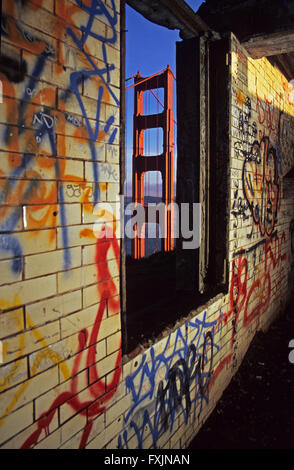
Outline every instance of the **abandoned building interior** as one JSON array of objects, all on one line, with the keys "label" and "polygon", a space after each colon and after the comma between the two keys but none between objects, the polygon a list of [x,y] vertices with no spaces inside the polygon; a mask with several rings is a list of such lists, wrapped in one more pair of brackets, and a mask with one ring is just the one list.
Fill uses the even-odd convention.
[{"label": "abandoned building interior", "polygon": [[[206,0],[196,12],[183,0],[5,0],[1,2],[0,109],[0,418],[0,449],[186,449],[211,413],[237,370],[257,331],[265,331],[286,306],[293,294],[294,255],[294,0]],[[150,201],[199,206],[199,246],[184,250],[183,236],[173,237],[171,216],[164,237],[149,249],[144,235],[130,242],[121,236],[125,214],[119,204]],[[126,77],[127,9],[132,9],[153,24],[180,34],[175,46],[175,70],[164,64],[150,76]],[[143,153],[144,136],[151,129],[160,129],[162,143],[151,156]],[[147,194],[147,173],[155,172],[160,192]],[[143,111],[147,91],[157,105],[152,115]],[[126,148],[126,126],[130,127],[135,142],[130,156]],[[127,92],[132,96],[134,107],[126,112]]]}]

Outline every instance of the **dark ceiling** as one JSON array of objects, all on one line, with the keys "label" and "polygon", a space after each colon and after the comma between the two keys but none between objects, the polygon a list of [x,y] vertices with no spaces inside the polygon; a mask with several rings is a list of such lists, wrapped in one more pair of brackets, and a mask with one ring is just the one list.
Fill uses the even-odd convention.
[{"label": "dark ceiling", "polygon": [[[294,0],[207,0],[202,4],[197,13],[206,24],[212,29],[220,33],[232,31],[237,37],[248,51],[251,56],[255,58],[265,56],[270,60],[272,64],[278,66],[288,80],[294,79]],[[276,51],[273,53],[273,44]]]},{"label": "dark ceiling", "polygon": [[179,29],[181,37],[185,39],[208,32],[221,33],[233,32],[247,50],[252,58],[268,57],[272,64],[278,67],[288,80],[294,79],[294,0],[206,0],[196,13],[182,0],[127,0],[127,3],[151,21],[171,29]]}]

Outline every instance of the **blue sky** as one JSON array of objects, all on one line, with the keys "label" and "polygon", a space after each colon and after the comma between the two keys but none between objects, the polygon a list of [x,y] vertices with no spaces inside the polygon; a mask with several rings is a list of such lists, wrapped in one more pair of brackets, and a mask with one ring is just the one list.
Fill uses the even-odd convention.
[{"label": "blue sky", "polygon": [[[180,41],[179,30],[171,30],[155,24],[147,20],[141,15],[127,5],[126,10],[126,78],[133,76],[139,70],[142,76],[152,75],[166,68],[168,64],[176,75],[176,41]],[[127,161],[126,167],[127,181],[131,181],[131,173],[132,141],[133,131],[132,127],[133,105],[133,89],[126,90],[126,157]],[[145,143],[148,147],[150,153],[156,153],[161,144],[161,137],[157,131],[147,134]],[[151,112],[160,112],[160,106],[155,99],[150,93],[146,93],[146,111]],[[196,11],[203,2],[202,0],[188,0],[187,3]],[[150,184],[158,183],[158,176],[156,180],[150,175]],[[174,86],[174,111],[176,114],[175,103],[175,83]],[[126,86],[133,84],[133,80],[126,81]],[[157,96],[161,99],[160,95]]]}]

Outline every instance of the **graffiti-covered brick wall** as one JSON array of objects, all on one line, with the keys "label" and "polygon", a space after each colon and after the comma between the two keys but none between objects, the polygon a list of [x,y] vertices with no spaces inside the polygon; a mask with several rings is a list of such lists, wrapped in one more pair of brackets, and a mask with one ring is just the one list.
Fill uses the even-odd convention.
[{"label": "graffiti-covered brick wall", "polygon": [[[251,60],[236,39],[232,35],[229,65],[231,73],[229,82],[230,96],[230,177],[228,182],[230,194],[229,238],[227,259],[229,263],[229,289],[226,295],[221,294],[180,322],[178,328],[168,332],[165,337],[123,367],[123,378],[125,382],[126,400],[125,410],[122,415],[123,425],[117,441],[118,446],[124,448],[185,448],[209,415],[239,366],[256,332],[261,329],[265,330],[273,320],[283,309],[293,289],[293,231],[294,205],[293,192],[290,188],[294,181],[287,178],[288,172],[294,167],[294,105],[289,84],[283,75],[265,59]],[[115,440],[109,445],[115,445]]]},{"label": "graffiti-covered brick wall", "polygon": [[228,293],[219,295],[184,318],[171,330],[165,330],[160,339],[130,358],[121,356],[120,269],[120,244],[116,231],[120,222],[104,203],[114,203],[119,192],[120,40],[120,13],[118,0],[14,0],[3,4],[0,80],[3,86],[0,131],[0,182],[1,186],[0,247],[0,448],[185,448],[209,415],[239,366],[256,332],[267,327],[284,306],[292,288],[294,261],[294,203],[289,172],[294,165],[293,138],[294,107],[288,82],[266,59],[254,60],[249,58],[236,39],[232,37],[230,88],[230,222],[227,258],[230,267]]},{"label": "graffiti-covered brick wall", "polygon": [[[101,416],[115,393],[121,376],[119,275],[120,249],[115,233],[106,239],[105,235],[112,223],[112,216],[96,207],[97,203],[115,201],[119,186],[120,21],[119,1],[38,0],[28,1],[13,0],[3,2],[0,78],[2,82],[3,98],[0,108],[0,188],[1,200],[0,223],[0,338],[1,342],[0,369],[0,447],[59,447],[75,436],[75,447],[84,446],[91,432],[96,435],[94,420]],[[95,231],[92,226],[98,221]]]}]

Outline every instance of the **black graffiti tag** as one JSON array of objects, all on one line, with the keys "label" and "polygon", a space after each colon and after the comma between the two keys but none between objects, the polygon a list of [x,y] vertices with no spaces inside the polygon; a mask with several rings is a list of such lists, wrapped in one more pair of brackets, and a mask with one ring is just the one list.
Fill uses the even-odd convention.
[{"label": "black graffiti tag", "polygon": [[[157,397],[156,410],[164,430],[167,430],[169,417],[173,413],[182,405],[187,418],[192,406],[190,387],[194,380],[196,384],[195,394],[198,392],[201,397],[208,395],[208,391],[209,381],[212,373],[213,357],[213,337],[211,332],[206,332],[201,355],[197,357],[196,348],[194,344],[190,345],[185,359],[179,359],[173,366],[168,373],[167,383],[164,388],[163,380],[159,383]],[[203,372],[207,363],[209,363],[208,372]],[[210,358],[208,359],[206,354],[208,349],[210,352]]]}]

